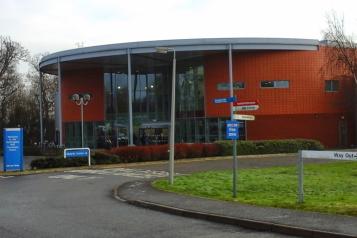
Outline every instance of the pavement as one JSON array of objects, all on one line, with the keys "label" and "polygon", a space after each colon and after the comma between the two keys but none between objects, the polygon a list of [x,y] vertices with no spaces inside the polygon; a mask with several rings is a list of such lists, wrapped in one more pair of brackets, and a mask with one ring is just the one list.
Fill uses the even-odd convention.
[{"label": "pavement", "polygon": [[287,209],[265,207],[261,207],[237,203],[213,200],[176,194],[157,190],[151,186],[151,181],[136,181],[126,183],[117,187],[114,191],[114,197],[123,202],[146,208],[177,215],[199,219],[207,220],[213,222],[228,224],[256,230],[273,232],[301,237],[340,238],[346,238],[357,237],[357,217],[338,215],[325,214],[314,212],[309,212]]}]

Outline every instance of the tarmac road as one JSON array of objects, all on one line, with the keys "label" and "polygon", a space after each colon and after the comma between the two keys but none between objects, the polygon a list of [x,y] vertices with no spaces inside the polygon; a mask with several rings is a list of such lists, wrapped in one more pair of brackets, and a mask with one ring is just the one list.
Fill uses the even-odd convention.
[{"label": "tarmac road", "polygon": [[[137,165],[132,169],[118,169],[75,171],[52,174],[46,174],[17,177],[0,177],[0,237],[6,238],[19,237],[213,237],[245,237],[249,238],[258,237],[289,237],[282,235],[248,230],[233,226],[219,224],[193,219],[176,216],[132,206],[113,199],[112,192],[113,188],[126,182],[144,179],[151,179],[156,176],[166,176],[166,172],[145,171],[137,169],[151,169],[156,166],[159,171],[167,167],[167,163],[160,165]],[[223,160],[218,162],[212,161],[177,164],[178,172],[191,172],[220,165],[228,168],[232,165],[230,160]],[[279,165],[280,159],[276,160]]]}]

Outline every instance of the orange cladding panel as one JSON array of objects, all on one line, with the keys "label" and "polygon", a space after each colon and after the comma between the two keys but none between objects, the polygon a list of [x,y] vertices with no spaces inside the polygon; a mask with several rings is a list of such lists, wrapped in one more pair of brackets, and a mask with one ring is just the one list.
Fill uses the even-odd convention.
[{"label": "orange cladding panel", "polygon": [[104,112],[104,87],[103,74],[102,70],[90,69],[91,70],[74,71],[64,72],[62,78],[62,101],[61,99],[62,106],[62,110],[63,122],[72,122],[81,120],[80,110],[80,106],[76,105],[74,102],[69,99],[72,94],[77,93],[90,93],[92,96],[92,98],[88,105],[84,106],[84,121],[103,121],[105,117]]},{"label": "orange cladding panel", "polygon": [[[246,113],[257,115],[275,115],[298,114],[321,113],[340,113],[352,110],[352,102],[351,98],[353,94],[352,89],[353,82],[348,79],[340,79],[340,90],[337,92],[325,92],[325,80],[333,78],[326,75],[322,67],[324,64],[324,48],[317,51],[270,51],[248,52],[236,52],[233,56],[233,77],[235,82],[245,82],[245,89],[233,90],[239,101],[259,100],[260,110]],[[206,106],[206,115],[209,117],[216,117],[229,116],[229,104],[213,104],[214,98],[229,97],[229,90],[220,91],[216,88],[218,83],[228,83],[228,58],[227,54],[206,55],[205,62],[205,84]],[[289,80],[289,88],[261,88],[260,84],[262,80]]]},{"label": "orange cladding panel", "polygon": [[251,121],[247,122],[247,140],[281,139],[302,138],[318,140],[328,147],[337,147],[340,143],[340,124],[343,120],[347,123],[346,128],[347,129],[346,140],[347,145],[353,144],[354,138],[353,139],[354,130],[353,115],[342,116],[339,114],[318,114],[303,115],[257,116],[255,121]]}]

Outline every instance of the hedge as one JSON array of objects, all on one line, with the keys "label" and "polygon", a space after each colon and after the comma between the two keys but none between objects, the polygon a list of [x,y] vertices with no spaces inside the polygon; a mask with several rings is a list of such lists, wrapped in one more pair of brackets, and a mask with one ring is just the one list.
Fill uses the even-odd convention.
[{"label": "hedge", "polygon": [[[83,166],[88,165],[88,159],[86,158],[80,158],[66,159],[62,157],[50,157],[46,158],[36,159],[30,162],[31,169],[56,168],[67,167],[72,167]],[[92,154],[91,159],[91,164],[95,165],[98,164],[112,164],[119,163],[123,162],[119,157],[109,153],[103,150],[104,151],[96,151]]]},{"label": "hedge", "polygon": [[52,168],[71,167],[76,167],[85,165],[89,164],[86,158],[82,158],[66,159],[62,157],[50,157],[48,158],[44,158],[38,159],[31,161],[31,169],[37,169]]},{"label": "hedge", "polygon": [[[107,150],[94,150],[92,154],[92,164],[102,164],[125,163],[164,160],[168,160],[169,154],[169,145],[153,145],[151,146],[126,146],[114,148],[109,151]],[[301,149],[316,150],[320,150],[324,149],[323,145],[319,142],[315,140],[297,139],[293,140],[276,140],[254,141],[237,141],[237,155],[243,155],[266,154],[283,153],[294,153]],[[214,143],[184,144],[175,144],[175,159],[193,158],[217,156],[225,156],[232,155],[232,141],[218,141]],[[49,158],[33,160],[31,163],[31,169],[67,167],[71,167],[87,165],[87,158],[65,159],[62,157],[51,157]]]},{"label": "hedge", "polygon": [[[319,141],[306,139],[290,139],[286,140],[273,140],[251,141],[237,141],[237,154],[240,155],[270,154],[281,153],[295,153],[301,150],[323,150],[324,147]],[[232,151],[233,143],[232,141],[218,141],[214,143],[221,147],[221,155],[225,156],[226,155],[232,155]]]},{"label": "hedge", "polygon": [[[154,145],[152,146],[129,146],[113,148],[112,150],[93,150],[91,161],[93,165],[98,164],[112,164],[119,163],[142,162],[147,161],[168,160],[169,154],[169,145]],[[192,158],[216,156],[220,154],[219,146],[215,144],[175,144],[175,159]],[[68,167],[72,167],[86,165],[88,163],[86,158],[65,159],[62,157],[50,157],[48,158],[38,159],[31,161],[31,168],[34,169],[53,168]]]},{"label": "hedge", "polygon": [[[123,147],[112,148],[109,152],[119,157],[122,162],[139,162],[148,161],[167,160],[169,156],[169,145],[154,145],[150,146],[145,146]],[[219,145],[211,143],[202,143],[198,144],[175,144],[175,159],[193,158],[206,157],[216,156],[220,155],[221,151]]]}]

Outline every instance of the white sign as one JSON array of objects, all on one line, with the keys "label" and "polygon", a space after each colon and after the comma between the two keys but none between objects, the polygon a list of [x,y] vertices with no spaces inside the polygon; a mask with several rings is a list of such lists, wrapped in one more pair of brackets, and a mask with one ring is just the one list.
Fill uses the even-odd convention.
[{"label": "white sign", "polygon": [[253,115],[248,115],[234,114],[233,117],[233,119],[238,120],[255,120],[255,116]]},{"label": "white sign", "polygon": [[306,150],[302,150],[301,152],[301,156],[304,158],[323,159],[345,160],[352,160],[357,161],[357,152],[339,151],[318,151]]},{"label": "white sign", "polygon": [[259,105],[247,105],[243,106],[235,106],[233,107],[233,111],[252,111],[257,110],[259,109]]},{"label": "white sign", "polygon": [[307,150],[303,150],[299,152],[298,167],[298,193],[297,195],[299,204],[304,202],[304,168],[303,164],[304,158],[319,159],[325,159],[342,160],[346,160],[357,161],[357,152],[341,151],[317,151]]}]

